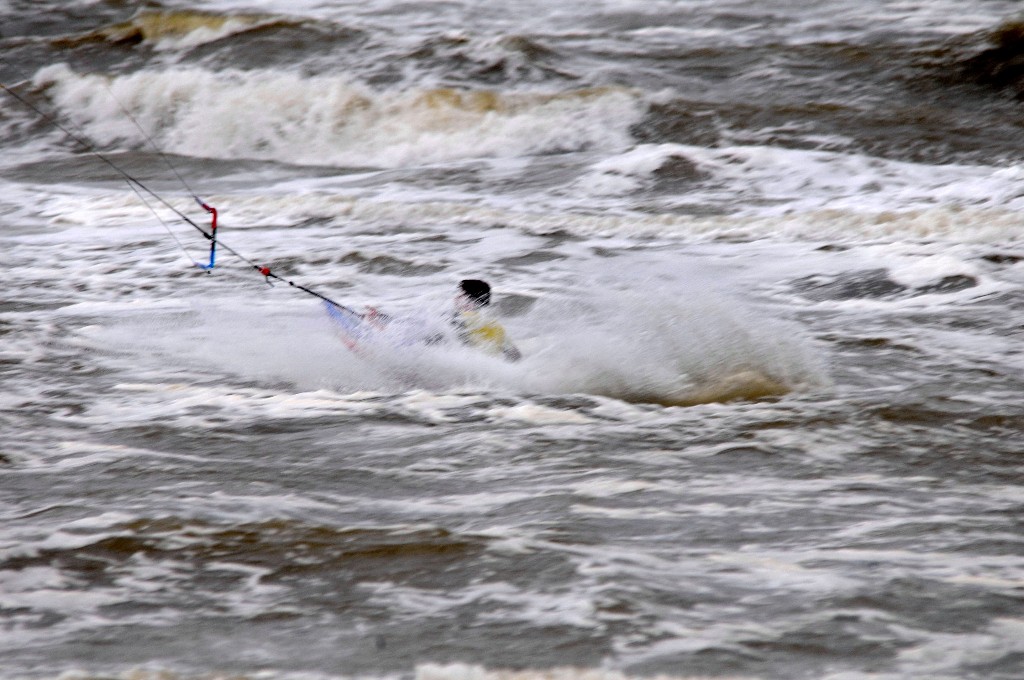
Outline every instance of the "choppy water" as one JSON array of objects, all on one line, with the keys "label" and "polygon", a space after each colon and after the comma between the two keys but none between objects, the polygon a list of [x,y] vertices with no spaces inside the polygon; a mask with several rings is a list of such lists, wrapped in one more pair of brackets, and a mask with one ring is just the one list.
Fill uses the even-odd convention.
[{"label": "choppy water", "polygon": [[195,230],[12,96],[0,94],[0,242],[4,279],[0,313],[0,676],[7,678],[419,678],[423,680],[602,680],[644,677],[855,680],[1024,678],[1024,352],[1024,138],[1018,2],[898,2],[391,2],[137,3],[0,1],[0,81],[201,225],[207,219],[182,182],[219,209],[224,243],[285,277],[354,306],[441,319],[460,277],[489,278],[502,319],[526,357],[516,365],[449,345],[354,355],[336,338],[316,299],[263,278],[228,252],[210,275],[190,265],[208,246]]}]

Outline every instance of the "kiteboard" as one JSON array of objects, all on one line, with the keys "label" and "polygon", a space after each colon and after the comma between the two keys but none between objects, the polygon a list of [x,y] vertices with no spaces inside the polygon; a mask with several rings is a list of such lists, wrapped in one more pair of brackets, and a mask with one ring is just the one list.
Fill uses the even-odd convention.
[{"label": "kiteboard", "polygon": [[386,325],[389,317],[378,313],[373,315],[375,319],[370,317],[371,312],[360,313],[348,308],[324,301],[324,308],[337,334],[343,343],[352,351],[358,351],[365,344],[372,344],[374,335],[378,334]]}]

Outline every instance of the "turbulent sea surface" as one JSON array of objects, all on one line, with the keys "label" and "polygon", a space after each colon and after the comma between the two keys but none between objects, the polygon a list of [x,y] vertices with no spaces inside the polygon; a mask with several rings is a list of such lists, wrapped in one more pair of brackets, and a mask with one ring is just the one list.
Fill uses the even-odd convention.
[{"label": "turbulent sea surface", "polygon": [[[0,675],[3,679],[416,678],[423,680],[630,680],[636,678],[1019,680],[1024,672],[1024,30],[1018,1],[634,0],[468,2],[0,0],[0,174]],[[318,299],[282,282],[269,286],[253,263],[325,296],[427,323],[446,318],[458,279],[485,278],[494,286],[495,308],[525,359],[511,364],[454,344],[386,347],[356,354],[338,339]],[[222,248],[215,270],[202,271],[209,243],[174,210],[206,229],[209,220],[192,193],[218,208]]]}]

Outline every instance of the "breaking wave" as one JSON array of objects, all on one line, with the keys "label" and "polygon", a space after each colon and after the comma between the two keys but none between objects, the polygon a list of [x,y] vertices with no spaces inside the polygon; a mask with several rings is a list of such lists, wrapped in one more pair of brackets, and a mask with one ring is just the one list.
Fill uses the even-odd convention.
[{"label": "breaking wave", "polygon": [[196,67],[161,72],[145,71],[113,77],[77,73],[64,64],[40,70],[34,85],[47,88],[58,110],[100,145],[129,144],[141,147],[147,142],[125,113],[126,109],[165,151],[199,157],[272,160],[297,164],[396,167],[414,161],[418,164],[477,158],[508,157],[592,149],[619,150],[630,144],[629,129],[644,112],[640,95],[623,88],[593,88],[559,92],[524,92],[438,88],[377,91],[342,76],[305,77],[293,73],[261,70],[213,72]]}]

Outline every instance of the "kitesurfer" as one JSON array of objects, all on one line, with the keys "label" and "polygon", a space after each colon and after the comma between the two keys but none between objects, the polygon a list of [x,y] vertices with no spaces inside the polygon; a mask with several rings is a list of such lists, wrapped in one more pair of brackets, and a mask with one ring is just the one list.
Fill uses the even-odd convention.
[{"label": "kitesurfer", "polygon": [[485,310],[491,303],[491,288],[485,281],[473,279],[461,280],[458,288],[459,292],[455,299],[455,308],[451,322],[459,339],[468,346],[478,348],[490,354],[499,355],[510,361],[519,361],[521,354],[514,344],[508,339],[506,332],[502,325],[488,315]]}]

